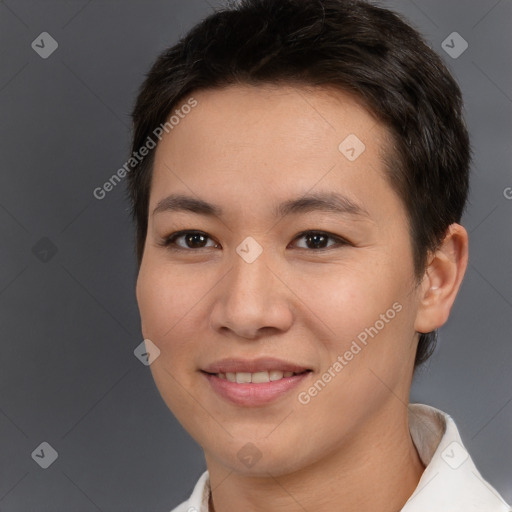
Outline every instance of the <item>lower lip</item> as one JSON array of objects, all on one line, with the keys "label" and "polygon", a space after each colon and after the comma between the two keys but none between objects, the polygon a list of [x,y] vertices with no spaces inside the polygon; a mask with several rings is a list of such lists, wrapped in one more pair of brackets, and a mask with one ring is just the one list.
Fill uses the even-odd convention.
[{"label": "lower lip", "polygon": [[210,384],[214,391],[224,398],[240,406],[258,406],[267,404],[276,400],[294,388],[306,378],[308,377],[311,372],[306,372],[266,383],[238,383],[219,378],[215,375],[202,372]]}]

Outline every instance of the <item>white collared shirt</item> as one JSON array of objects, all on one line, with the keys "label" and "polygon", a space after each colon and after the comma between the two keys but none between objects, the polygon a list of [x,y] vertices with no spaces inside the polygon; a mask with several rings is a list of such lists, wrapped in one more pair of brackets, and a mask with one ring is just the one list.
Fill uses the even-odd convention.
[{"label": "white collared shirt", "polygon": [[[455,423],[450,416],[430,406],[419,404],[409,404],[409,425],[411,437],[422,461],[426,467],[414,492],[401,510],[401,512],[512,512],[512,508],[506,504],[497,491],[483,479],[463,445]],[[206,470],[198,480],[189,499],[170,512],[207,512],[210,493],[209,474]]]}]

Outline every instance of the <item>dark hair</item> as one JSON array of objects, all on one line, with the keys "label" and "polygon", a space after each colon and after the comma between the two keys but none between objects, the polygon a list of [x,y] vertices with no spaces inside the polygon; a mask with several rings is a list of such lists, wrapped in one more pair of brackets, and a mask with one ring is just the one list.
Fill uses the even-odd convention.
[{"label": "dark hair", "polygon": [[[415,273],[419,281],[425,271],[428,253],[438,247],[451,223],[460,222],[468,194],[470,151],[469,139],[462,115],[462,101],[460,89],[436,53],[428,47],[420,35],[395,13],[362,0],[242,0],[208,16],[175,45],[162,53],[151,68],[140,90],[133,112],[134,129],[132,151],[136,152],[148,142],[157,127],[163,125],[174,107],[194,90],[224,87],[233,84],[301,84],[311,86],[333,86],[353,95],[389,129],[392,147],[384,156],[390,183],[402,200],[408,215],[413,250]],[[151,149],[145,158],[136,164],[128,175],[133,218],[136,224],[137,258],[140,267],[147,231],[149,195],[155,150]],[[434,350],[437,331],[421,334],[416,355],[415,366],[427,360]]]}]

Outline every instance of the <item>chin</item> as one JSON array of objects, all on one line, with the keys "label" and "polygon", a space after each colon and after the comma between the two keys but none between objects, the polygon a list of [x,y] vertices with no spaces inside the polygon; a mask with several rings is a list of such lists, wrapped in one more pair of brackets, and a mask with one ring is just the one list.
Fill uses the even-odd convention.
[{"label": "chin", "polygon": [[289,474],[304,468],[308,463],[303,453],[299,458],[297,451],[297,443],[290,443],[287,447],[282,444],[263,443],[257,440],[253,441],[247,440],[246,442],[239,440],[220,452],[219,445],[214,446],[214,451],[205,449],[205,453],[213,454],[206,457],[207,463],[214,460],[228,470],[249,477],[263,477],[267,478],[270,476],[277,477]]}]

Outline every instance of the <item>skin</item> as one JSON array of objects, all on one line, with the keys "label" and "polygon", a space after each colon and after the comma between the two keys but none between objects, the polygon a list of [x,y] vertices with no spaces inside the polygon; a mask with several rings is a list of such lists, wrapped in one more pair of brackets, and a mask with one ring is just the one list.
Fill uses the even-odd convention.
[{"label": "skin", "polygon": [[[430,254],[424,276],[419,281],[414,275],[412,250],[405,207],[387,181],[382,155],[389,146],[388,130],[350,96],[338,90],[284,86],[236,86],[194,93],[198,104],[157,146],[150,198],[147,238],[136,289],[144,336],[160,347],[160,355],[150,367],[164,402],[204,450],[213,491],[209,510],[281,511],[398,511],[412,494],[424,469],[409,435],[407,407],[419,332],[431,331],[445,323],[467,266],[467,234],[463,227],[453,223],[436,253]],[[224,357],[254,358],[263,356],[276,357],[313,369],[299,386],[274,403],[255,407],[237,406],[216,394],[199,369]],[[371,326],[397,302],[403,307],[325,387],[304,406],[296,395],[309,389],[365,329]],[[366,211],[368,216],[322,211],[297,212],[280,218],[273,214],[278,204],[310,193],[341,193]],[[154,211],[159,202],[171,194],[184,194],[222,207],[222,215],[214,216],[185,211]],[[182,236],[173,248],[161,245],[170,234],[182,230],[198,230],[210,236],[191,248]],[[264,250],[253,263],[246,263],[235,250],[248,235],[254,238]],[[337,147],[351,133],[365,143],[365,151],[350,162]],[[300,233],[306,230],[322,231],[349,241],[343,245],[328,237],[326,248],[318,248]],[[249,468],[236,455],[248,442],[254,444],[262,458]]]}]

